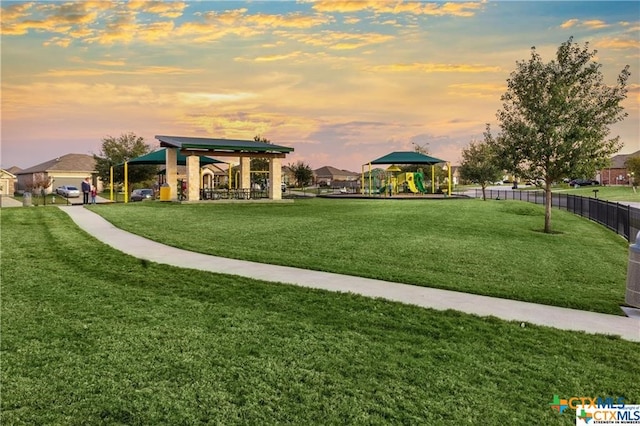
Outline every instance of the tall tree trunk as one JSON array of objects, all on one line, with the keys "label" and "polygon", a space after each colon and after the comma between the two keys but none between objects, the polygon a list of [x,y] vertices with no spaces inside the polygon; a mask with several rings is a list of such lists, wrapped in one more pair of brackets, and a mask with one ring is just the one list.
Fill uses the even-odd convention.
[{"label": "tall tree trunk", "polygon": [[486,201],[486,194],[485,189],[486,191],[486,187],[485,185],[481,185],[483,197],[483,201]]},{"label": "tall tree trunk", "polygon": [[552,203],[551,192],[551,184],[547,182],[545,184],[545,216],[544,233],[551,233],[551,207]]}]

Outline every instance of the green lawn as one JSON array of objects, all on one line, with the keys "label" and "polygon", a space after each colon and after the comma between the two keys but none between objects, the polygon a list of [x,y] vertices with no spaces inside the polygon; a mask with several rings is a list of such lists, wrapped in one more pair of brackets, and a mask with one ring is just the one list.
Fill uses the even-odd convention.
[{"label": "green lawn", "polygon": [[636,202],[640,202],[640,190],[634,192],[632,187],[628,186],[585,186],[583,187],[575,188],[567,187],[555,189],[554,192],[559,192],[587,197],[594,197],[595,195],[593,191],[598,189],[597,198],[610,201],[616,201],[620,202],[625,201]]},{"label": "green lawn", "polygon": [[144,203],[98,206],[90,208],[121,228],[167,244],[195,251],[234,258],[349,274],[379,279],[621,315],[626,281],[627,244],[623,239],[597,224],[563,211],[553,210],[553,228],[561,233],[551,235],[540,232],[543,226],[543,207],[517,201],[444,200],[341,200],[311,199],[282,204],[182,204]]},{"label": "green lawn", "polygon": [[[628,402],[640,402],[640,344],[617,339],[475,317],[465,314],[435,311],[356,296],[293,287],[142,262],[111,249],[77,228],[64,213],[55,208],[1,209],[2,300],[1,321],[1,424],[248,424],[519,424],[574,425],[575,414],[553,412],[549,406],[555,393],[566,399],[573,396],[624,396]],[[149,206],[148,213],[163,211]]]}]

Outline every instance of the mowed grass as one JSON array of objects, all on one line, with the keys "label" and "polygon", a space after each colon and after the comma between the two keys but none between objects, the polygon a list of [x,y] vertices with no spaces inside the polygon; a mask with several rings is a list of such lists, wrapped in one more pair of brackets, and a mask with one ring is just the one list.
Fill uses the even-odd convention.
[{"label": "mowed grass", "polygon": [[640,202],[640,191],[636,190],[636,193],[631,186],[585,186],[583,187],[575,188],[571,187],[559,188],[553,191],[574,195],[579,195],[585,197],[595,197],[594,190],[597,190],[597,198],[610,201],[619,202]]},{"label": "mowed grass", "polygon": [[622,396],[629,402],[640,401],[639,344],[618,339],[550,329],[451,312],[440,312],[346,294],[338,294],[159,265],[128,257],[100,243],[76,227],[64,213],[55,208],[1,209],[2,300],[1,321],[1,424],[279,424],[525,424],[572,425],[576,416],[569,411],[561,415],[549,409],[554,393],[564,398],[575,396]]},{"label": "mowed grass", "polygon": [[559,306],[621,315],[620,305],[624,304],[628,250],[623,239],[597,224],[563,211],[554,210],[552,218],[555,234],[543,234],[544,207],[519,201],[443,200],[340,200],[312,199],[283,204],[182,204],[143,203],[99,206],[90,208],[121,228],[166,244],[195,251],[234,258],[334,272]]}]

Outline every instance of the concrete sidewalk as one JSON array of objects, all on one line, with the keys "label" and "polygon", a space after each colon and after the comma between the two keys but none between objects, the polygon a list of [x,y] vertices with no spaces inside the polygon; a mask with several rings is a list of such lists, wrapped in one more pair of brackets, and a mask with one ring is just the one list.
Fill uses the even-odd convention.
[{"label": "concrete sidewalk", "polygon": [[436,289],[358,277],[230,259],[196,253],[163,245],[116,228],[100,216],[80,206],[60,206],[75,222],[79,227],[99,240],[120,251],[135,257],[163,264],[247,277],[261,280],[293,284],[299,286],[339,292],[347,292],[441,310],[451,309],[481,316],[493,316],[505,320],[523,322],[566,330],[583,331],[588,333],[617,335],[627,340],[640,342],[640,319],[584,311]]},{"label": "concrete sidewalk", "polygon": [[0,195],[0,207],[22,207],[23,203],[11,197],[6,195],[2,195],[1,197]]},{"label": "concrete sidewalk", "polygon": [[[4,195],[0,197],[0,207],[8,207],[12,208],[17,207],[23,207],[23,201],[19,201],[9,196]],[[53,203],[48,204],[49,206],[82,205],[82,198],[68,200],[61,196],[59,196],[57,204]],[[97,196],[96,199],[96,204],[107,203],[112,203],[108,199]],[[32,200],[32,206],[34,205]]]}]

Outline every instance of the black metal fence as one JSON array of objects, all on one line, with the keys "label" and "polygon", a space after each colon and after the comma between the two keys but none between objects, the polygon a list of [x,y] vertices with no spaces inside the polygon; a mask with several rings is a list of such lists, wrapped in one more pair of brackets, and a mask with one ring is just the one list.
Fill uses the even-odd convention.
[{"label": "black metal fence", "polygon": [[[640,228],[640,209],[624,204],[588,197],[558,193],[552,193],[551,203],[553,207],[563,209],[594,221],[606,227],[622,236],[631,243],[635,242],[636,236]],[[530,202],[544,205],[546,197],[544,191],[495,190],[486,189],[486,198],[497,199],[510,199]],[[475,198],[482,197],[481,189],[475,189]]]},{"label": "black metal fence", "polygon": [[253,199],[268,198],[268,191],[244,189],[219,190],[221,189],[200,189],[200,200],[232,199],[244,200]]}]

